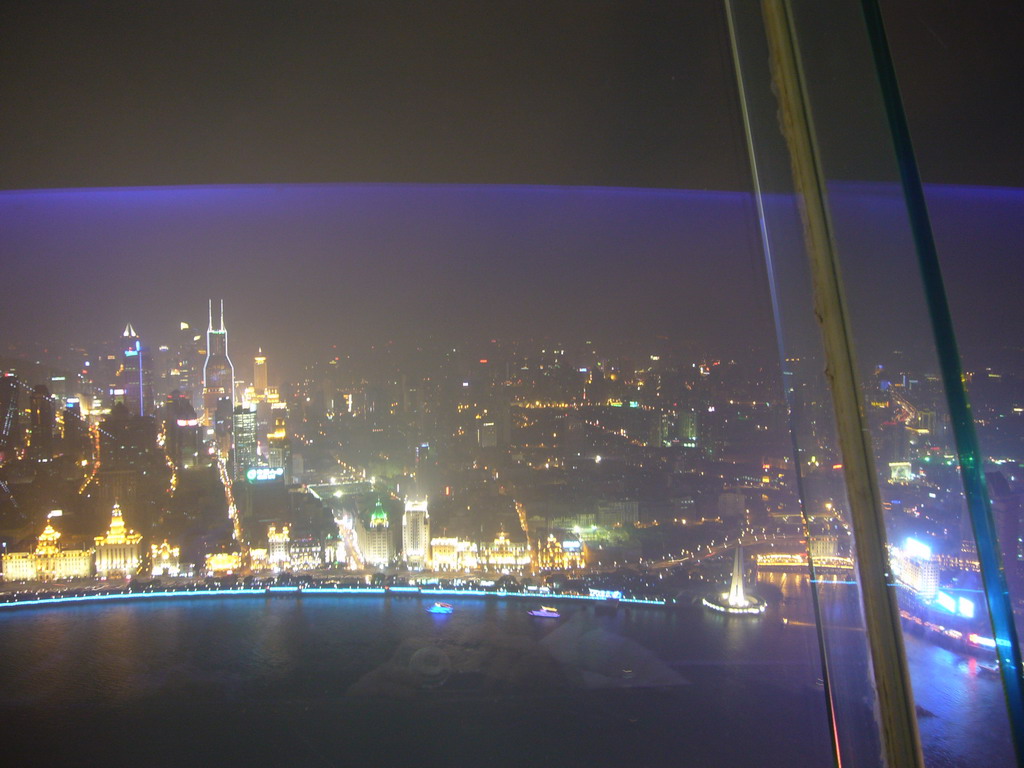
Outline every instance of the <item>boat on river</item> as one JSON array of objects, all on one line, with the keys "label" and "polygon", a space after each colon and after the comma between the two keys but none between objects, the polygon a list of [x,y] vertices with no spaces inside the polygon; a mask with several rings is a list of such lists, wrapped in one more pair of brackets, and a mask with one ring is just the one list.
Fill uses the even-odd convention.
[{"label": "boat on river", "polygon": [[560,613],[555,608],[547,606],[542,606],[540,609],[532,610],[528,612],[531,616],[543,618],[560,618]]}]

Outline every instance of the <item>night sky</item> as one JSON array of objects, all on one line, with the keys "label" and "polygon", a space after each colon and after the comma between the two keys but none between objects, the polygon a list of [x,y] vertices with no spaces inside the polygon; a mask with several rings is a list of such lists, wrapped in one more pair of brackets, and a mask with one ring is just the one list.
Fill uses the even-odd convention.
[{"label": "night sky", "polygon": [[[543,333],[624,337],[663,333],[731,351],[770,338],[765,281],[748,190],[749,177],[722,4],[711,2],[511,3],[6,2],[0,8],[0,190],[117,187],[108,190],[0,193],[0,321],[7,336],[84,342],[107,336],[127,320],[158,338],[182,319],[200,322],[205,298],[224,296],[239,357],[259,343],[290,363],[299,363],[295,340],[307,338],[313,351],[339,337],[377,340],[411,331],[466,337]],[[1022,193],[968,187],[1024,188],[1022,41],[1024,14],[1019,3],[888,0],[883,5],[921,167],[930,191],[936,230],[962,333],[972,348],[1019,338],[1024,319],[1011,289],[1020,284]],[[898,299],[883,304],[898,315]]]}]

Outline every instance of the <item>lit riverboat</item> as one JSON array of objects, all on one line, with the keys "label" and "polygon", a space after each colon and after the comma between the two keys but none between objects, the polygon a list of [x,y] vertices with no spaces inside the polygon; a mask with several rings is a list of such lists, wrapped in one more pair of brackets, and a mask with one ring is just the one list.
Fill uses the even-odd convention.
[{"label": "lit riverboat", "polygon": [[529,615],[544,618],[559,618],[560,614],[555,608],[547,606],[542,606],[540,609],[529,611]]}]

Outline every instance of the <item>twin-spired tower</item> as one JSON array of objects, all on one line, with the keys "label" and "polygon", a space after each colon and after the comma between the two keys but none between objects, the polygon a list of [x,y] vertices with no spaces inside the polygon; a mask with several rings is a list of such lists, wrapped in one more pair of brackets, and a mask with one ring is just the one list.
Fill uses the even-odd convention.
[{"label": "twin-spired tower", "polygon": [[234,405],[234,367],[228,355],[227,331],[224,322],[224,302],[220,299],[220,314],[219,327],[214,330],[212,300],[209,301],[209,322],[206,336],[207,342],[207,352],[203,370],[203,407],[207,424],[212,424],[218,403],[225,399],[230,400],[232,409]]}]

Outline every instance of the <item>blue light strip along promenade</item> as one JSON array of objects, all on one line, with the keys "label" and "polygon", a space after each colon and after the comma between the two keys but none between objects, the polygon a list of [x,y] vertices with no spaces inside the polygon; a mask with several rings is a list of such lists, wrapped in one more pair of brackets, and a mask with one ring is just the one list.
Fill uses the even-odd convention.
[{"label": "blue light strip along promenade", "polygon": [[[394,594],[429,598],[439,596],[455,598],[462,597],[482,597],[500,599],[561,600],[582,601],[594,603],[608,603],[608,599],[600,596],[562,595],[547,593],[524,593],[480,590],[420,589],[413,587],[366,588],[352,587],[305,587],[276,586],[259,588],[209,589],[193,589],[107,593],[88,595],[49,596],[0,602],[0,609],[89,602],[160,599],[176,599],[202,597],[290,595],[299,596],[311,595],[338,596],[366,595],[387,596]],[[658,599],[630,598],[624,597],[612,602],[631,605],[664,606],[666,601]]]}]

